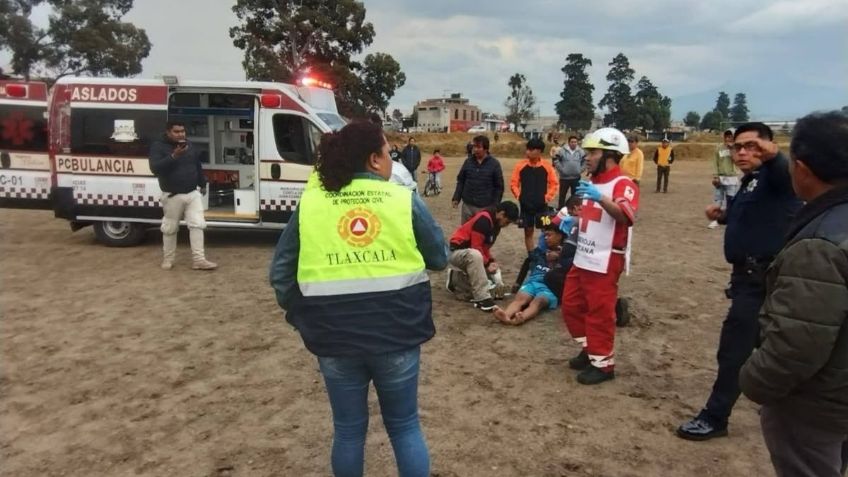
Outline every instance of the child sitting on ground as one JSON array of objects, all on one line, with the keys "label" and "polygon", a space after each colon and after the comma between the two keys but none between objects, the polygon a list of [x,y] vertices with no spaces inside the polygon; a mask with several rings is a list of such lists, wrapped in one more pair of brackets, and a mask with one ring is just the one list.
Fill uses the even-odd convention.
[{"label": "child sitting on ground", "polygon": [[548,309],[555,309],[558,305],[558,297],[547,286],[544,279],[546,274],[553,268],[559,266],[561,249],[565,233],[560,230],[560,219],[544,216],[540,218],[546,223],[540,224],[544,232],[537,247],[530,252],[529,263],[529,276],[519,289],[514,299],[505,310],[496,306],[493,312],[495,317],[504,324],[513,325],[519,325],[535,317],[542,311]]}]

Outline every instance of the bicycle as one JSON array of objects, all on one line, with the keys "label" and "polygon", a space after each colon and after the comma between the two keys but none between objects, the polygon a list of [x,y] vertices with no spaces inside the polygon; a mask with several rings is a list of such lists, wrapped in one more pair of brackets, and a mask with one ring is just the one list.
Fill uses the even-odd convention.
[{"label": "bicycle", "polygon": [[428,173],[428,179],[424,187],[424,196],[438,196],[441,191],[441,187],[437,184],[436,179],[436,173]]}]

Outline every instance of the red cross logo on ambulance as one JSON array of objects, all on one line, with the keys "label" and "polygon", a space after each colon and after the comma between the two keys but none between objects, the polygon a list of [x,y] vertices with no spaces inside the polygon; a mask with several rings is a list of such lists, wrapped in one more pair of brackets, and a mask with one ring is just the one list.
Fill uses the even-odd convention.
[{"label": "red cross logo on ambulance", "polygon": [[379,234],[381,229],[381,223],[378,216],[368,209],[359,207],[348,211],[338,220],[337,229],[339,236],[349,244],[358,247],[364,247],[370,245],[376,238]]}]

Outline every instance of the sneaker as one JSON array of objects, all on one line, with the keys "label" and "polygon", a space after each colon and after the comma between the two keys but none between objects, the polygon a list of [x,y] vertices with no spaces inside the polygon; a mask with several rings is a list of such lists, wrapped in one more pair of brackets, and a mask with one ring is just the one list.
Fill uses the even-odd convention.
[{"label": "sneaker", "polygon": [[677,427],[676,434],[680,438],[693,441],[703,441],[719,437],[727,436],[728,432],[726,427],[720,428],[715,426],[706,420],[697,417]]},{"label": "sneaker", "polygon": [[475,308],[477,308],[485,312],[489,312],[493,310],[496,306],[492,298],[487,298],[482,300],[472,302]]},{"label": "sneaker", "polygon": [[455,293],[455,285],[453,282],[453,274],[454,270],[450,268],[447,269],[446,288],[450,293]]},{"label": "sneaker", "polygon": [[615,375],[613,371],[606,372],[594,366],[590,366],[577,375],[577,380],[580,384],[589,385],[595,385],[610,380],[614,379]]},{"label": "sneaker", "polygon": [[568,364],[571,369],[578,370],[584,370],[590,366],[590,360],[587,353],[584,348],[580,353],[573,358],[569,359]]},{"label": "sneaker", "polygon": [[204,260],[195,261],[192,266],[192,270],[214,270],[217,268],[217,264],[213,262],[203,259]]},{"label": "sneaker", "polygon": [[167,260],[163,260],[163,261],[160,266],[162,270],[171,270],[173,267],[173,262]]},{"label": "sneaker", "polygon": [[714,220],[707,225],[708,229],[716,229],[719,225],[717,221]]}]

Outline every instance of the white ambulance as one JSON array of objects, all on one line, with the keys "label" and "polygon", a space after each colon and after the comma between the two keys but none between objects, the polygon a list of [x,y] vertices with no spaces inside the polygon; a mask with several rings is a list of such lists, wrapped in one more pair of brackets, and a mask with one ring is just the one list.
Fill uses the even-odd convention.
[{"label": "white ambulance", "polygon": [[[98,239],[108,246],[131,246],[143,240],[146,229],[159,225],[162,215],[158,182],[150,170],[147,156],[150,143],[163,135],[168,119],[184,122],[191,147],[201,148],[207,184],[206,223],[211,228],[278,229],[284,227],[296,206],[306,181],[313,168],[321,135],[345,125],[337,110],[333,92],[326,85],[310,80],[301,85],[255,82],[180,81],[174,77],[153,80],[64,77],[52,87],[47,103],[49,131],[47,165],[48,189],[40,193],[54,209],[56,217],[70,220],[73,230],[92,224]],[[43,165],[26,149],[9,147],[9,171],[19,171],[23,188],[41,191],[45,181],[40,175],[30,180],[21,168],[26,164]],[[5,96],[0,97],[0,108],[23,106],[24,99],[10,101],[9,92],[20,94],[19,88],[7,81]],[[31,90],[33,83],[19,85]]]},{"label": "white ambulance", "polygon": [[50,200],[51,178],[50,162],[48,154],[47,101],[47,86],[38,82],[22,83],[11,81],[0,81],[0,207],[9,208],[22,208],[51,209],[52,205]]}]

